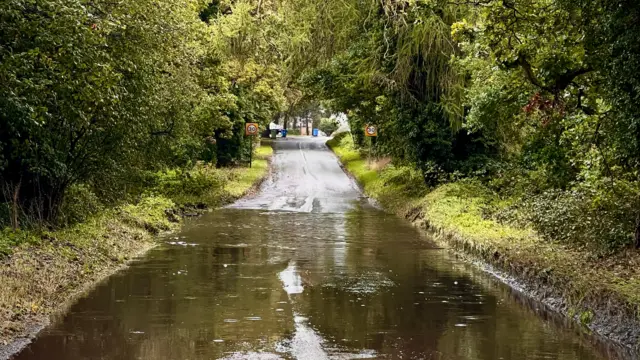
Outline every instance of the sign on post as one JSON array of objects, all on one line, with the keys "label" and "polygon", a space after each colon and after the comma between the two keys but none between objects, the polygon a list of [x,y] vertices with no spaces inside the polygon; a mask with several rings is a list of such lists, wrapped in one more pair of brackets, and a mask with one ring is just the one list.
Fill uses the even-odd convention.
[{"label": "sign on post", "polygon": [[259,124],[257,123],[246,123],[245,126],[245,135],[248,136],[255,136],[259,134]]},{"label": "sign on post", "polygon": [[[257,123],[246,123],[245,126],[245,135],[249,137],[253,136],[257,136],[259,133],[259,124]],[[251,138],[249,142],[250,164],[249,164],[251,168],[252,166],[253,144],[253,140]]]},{"label": "sign on post", "polygon": [[367,125],[365,128],[365,135],[368,137],[377,137],[378,135],[378,130],[376,126],[374,125]]}]

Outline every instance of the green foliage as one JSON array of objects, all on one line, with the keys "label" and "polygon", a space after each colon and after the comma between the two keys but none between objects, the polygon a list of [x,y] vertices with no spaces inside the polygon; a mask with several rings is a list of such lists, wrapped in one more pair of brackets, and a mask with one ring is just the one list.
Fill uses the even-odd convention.
[{"label": "green foliage", "polygon": [[[364,161],[348,137],[343,139],[345,146],[340,146],[340,141],[330,140],[329,144],[340,158],[345,166],[362,185],[366,194],[380,202],[384,208],[410,220],[416,225],[431,230],[434,240],[473,257],[492,264],[498,268],[534,283],[544,282],[553,285],[556,290],[560,291],[570,307],[569,315],[586,324],[593,320],[593,312],[589,310],[603,304],[610,305],[615,303],[630,314],[637,315],[640,286],[637,267],[629,266],[638,259],[632,250],[604,256],[603,248],[594,249],[593,238],[584,240],[580,245],[569,247],[566,242],[544,240],[531,227],[530,220],[517,216],[531,214],[518,205],[527,200],[513,196],[504,198],[480,181],[473,179],[464,179],[438,186],[434,189],[412,182],[412,173],[420,173],[412,167]],[[638,191],[628,187],[633,185],[620,183],[618,192]],[[621,213],[629,213],[627,206],[636,206],[627,201],[621,202]],[[596,223],[596,227],[601,225],[600,234],[606,233],[608,224]],[[602,199],[593,198],[593,206],[599,206]],[[504,217],[508,212],[511,222],[506,222]],[[513,188],[506,180],[503,185]],[[576,309],[586,309],[579,312],[576,317]],[[602,184],[592,183],[596,188]]]},{"label": "green foliage", "polygon": [[502,221],[527,226],[531,225],[542,237],[549,241],[556,241],[581,247],[586,247],[597,253],[606,254],[615,252],[634,243],[633,233],[628,230],[634,228],[636,220],[634,212],[640,205],[637,184],[620,182],[612,186],[605,184],[591,184],[586,183],[567,191],[552,189],[537,195],[529,196],[501,210],[496,214],[496,218]]},{"label": "green foliage", "polygon": [[589,310],[585,311],[580,314],[580,323],[586,326],[590,324],[593,321],[594,315],[593,311]]},{"label": "green foliage", "polygon": [[[371,123],[380,129],[372,153],[380,158],[391,157],[396,167],[388,172],[390,183],[405,181],[417,189],[418,179],[427,187],[474,177],[512,201],[526,199],[516,213],[550,240],[614,251],[640,238],[640,209],[637,190],[640,179],[640,54],[637,42],[639,5],[625,0],[491,0],[453,4],[449,1],[251,0],[98,2],[8,0],[0,10],[0,224],[20,227],[36,221],[55,226],[80,222],[95,209],[138,199],[149,187],[180,202],[218,190],[231,178],[214,169],[242,165],[248,161],[249,148],[243,133],[245,122],[269,123],[280,120],[287,128],[293,119],[304,119],[330,135],[337,124],[322,117],[332,113],[345,113],[352,130],[350,136],[334,140],[334,148],[355,159],[369,143],[362,130]],[[356,163],[366,178],[365,163]],[[164,169],[180,169],[159,176]]]},{"label": "green foliage", "polygon": [[490,0],[452,5],[444,1],[398,3],[384,2],[361,5],[353,20],[360,26],[344,25],[344,31],[350,32],[352,41],[334,46],[331,60],[318,64],[301,76],[303,84],[324,100],[330,110],[347,114],[356,148],[369,146],[361,131],[368,124],[378,125],[379,135],[374,150],[376,155],[392,157],[395,163],[406,164],[419,170],[429,187],[467,177],[479,178],[512,202],[520,202],[518,209],[501,210],[523,220],[520,224],[535,227],[546,239],[605,252],[616,251],[635,242],[640,247],[639,144],[640,62],[637,38],[639,6],[620,0],[522,0],[508,1]]},{"label": "green foliage", "polygon": [[327,134],[327,136],[331,136],[338,128],[339,127],[339,123],[334,119],[328,118],[321,118],[319,126],[319,130]]},{"label": "green foliage", "polygon": [[199,0],[180,1],[170,0],[117,3],[102,1],[84,3],[72,0],[34,2],[9,0],[0,9],[0,181],[1,223],[19,227],[35,222],[52,226],[66,225],[83,220],[83,211],[73,204],[79,199],[89,201],[87,211],[101,203],[110,206],[135,199],[144,191],[144,174],[167,168],[179,168],[188,173],[200,160],[225,167],[249,160],[243,131],[245,122],[268,123],[286,104],[282,51],[292,33],[280,31],[283,21],[277,14],[280,5],[253,1],[213,1],[205,9]]},{"label": "green foliage", "polygon": [[36,243],[38,239],[33,233],[26,231],[10,229],[11,228],[5,228],[0,231],[0,259],[11,254],[14,248],[22,244],[31,243]]},{"label": "green foliage", "polygon": [[473,244],[479,249],[484,249],[502,245],[502,243],[509,243],[516,239],[528,239],[527,243],[534,240],[526,228],[518,227],[500,223],[484,216],[486,210],[492,206],[496,196],[482,184],[472,180],[468,180],[440,186],[422,199],[421,205],[426,209],[428,222],[437,229],[447,229]]},{"label": "green foliage", "polygon": [[100,200],[91,190],[87,185],[79,184],[74,184],[68,189],[60,212],[60,223],[66,226],[68,226],[87,221],[90,217],[94,216],[99,212],[104,209],[104,207]]},{"label": "green foliage", "polygon": [[343,162],[349,162],[354,160],[358,160],[361,158],[360,153],[356,148],[354,144],[353,139],[350,133],[346,132],[341,133],[337,134],[331,139],[326,143],[339,157]]},{"label": "green foliage", "polygon": [[251,168],[245,168],[241,171],[235,170],[230,172],[229,177],[229,181],[225,184],[223,196],[221,200],[226,201],[232,201],[246,195],[259,181],[265,177],[269,169],[268,160],[265,158],[269,155],[266,155],[261,158],[255,159]]},{"label": "green foliage", "polygon": [[[177,170],[161,172],[155,175],[154,180],[155,184],[151,186],[152,192],[168,197],[178,204],[186,204],[195,205],[198,203],[206,203],[210,197],[214,197],[221,191],[224,184],[227,180],[224,172],[208,166],[201,166],[189,171],[181,171]],[[196,203],[192,203],[195,199]]]},{"label": "green foliage", "polygon": [[203,208],[217,206],[229,199],[240,197],[257,181],[266,174],[268,166],[267,159],[274,153],[270,145],[262,145],[255,150],[254,160],[252,168],[216,168],[210,165],[200,164],[189,170],[167,170],[150,174],[146,181],[146,189],[147,193],[168,198],[178,205]]},{"label": "green foliage", "polygon": [[[355,144],[365,146],[363,130],[367,124],[378,125],[379,134],[375,147],[376,154],[392,156],[396,161],[417,165],[427,183],[432,186],[448,178],[448,173],[462,171],[470,175],[485,165],[478,159],[494,153],[494,146],[477,134],[461,128],[460,122],[463,111],[461,104],[462,75],[450,60],[456,51],[451,40],[450,26],[461,14],[456,8],[439,1],[430,3],[418,2],[409,6],[409,12],[400,5],[370,3],[373,9],[363,6],[358,18],[364,25],[353,29],[353,40],[337,53],[332,60],[303,75],[303,83],[324,99],[331,111],[347,113]],[[377,14],[375,20],[372,11]]]},{"label": "green foliage", "polygon": [[144,228],[153,233],[157,233],[160,231],[166,231],[175,227],[169,220],[166,214],[166,211],[174,208],[175,204],[169,198],[158,196],[145,196],[136,204],[130,204],[123,206],[118,209],[121,216],[126,220],[139,225]]},{"label": "green foliage", "polygon": [[380,178],[385,185],[386,186],[393,186],[402,185],[405,189],[404,194],[411,197],[420,197],[426,195],[428,189],[425,185],[423,176],[419,171],[411,167],[405,166],[390,166],[380,173]]},{"label": "green foliage", "polygon": [[636,36],[640,30],[640,4],[634,1],[616,0],[591,0],[569,1],[559,1],[567,11],[580,14],[581,25],[583,29],[585,53],[590,54],[590,65],[597,70],[603,89],[596,89],[608,105],[608,114],[602,122],[602,133],[603,147],[610,147],[616,151],[608,154],[612,160],[629,170],[640,168],[640,44]]},{"label": "green foliage", "polygon": [[274,151],[270,143],[266,142],[267,143],[262,144],[254,150],[255,152],[255,157],[258,159],[262,160],[266,160],[270,158],[273,155]]},{"label": "green foliage", "polygon": [[[142,166],[148,166],[162,159],[156,155],[174,145],[170,134],[176,137],[189,136],[191,108],[201,95],[196,89],[193,60],[201,51],[193,45],[204,29],[202,23],[193,15],[194,3],[166,1],[160,4],[147,1],[117,4],[98,2],[85,5],[75,1],[28,3],[15,0],[3,5],[1,27],[0,76],[3,80],[0,89],[1,145],[3,164],[1,168],[6,186],[19,189],[20,206],[28,216],[39,210],[44,220],[55,221],[68,187],[75,183],[108,178],[121,171]],[[153,29],[181,26],[185,31],[162,33]]]}]

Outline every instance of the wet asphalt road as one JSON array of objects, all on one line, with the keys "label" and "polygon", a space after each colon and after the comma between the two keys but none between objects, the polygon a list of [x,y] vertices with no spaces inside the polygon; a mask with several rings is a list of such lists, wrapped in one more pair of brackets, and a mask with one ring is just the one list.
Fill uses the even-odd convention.
[{"label": "wet asphalt road", "polygon": [[354,203],[365,200],[357,186],[342,170],[337,159],[329,150],[325,144],[328,138],[314,138],[294,137],[276,140],[273,144],[275,151],[274,155],[272,176],[265,182],[256,196],[241,200],[229,207],[237,209],[258,209],[274,211],[288,211],[310,213],[328,213],[345,212],[353,207]]},{"label": "wet asphalt road", "polygon": [[72,360],[89,359],[112,360],[297,359],[307,360],[352,359],[517,360],[539,359],[588,360],[612,358],[592,343],[590,338],[483,272],[441,250],[404,221],[372,207],[341,169],[335,156],[324,146],[324,139],[289,138],[275,141],[274,172],[256,195],[187,223],[181,232],[161,239],[165,243],[80,298],[68,313],[58,317],[16,360]]}]

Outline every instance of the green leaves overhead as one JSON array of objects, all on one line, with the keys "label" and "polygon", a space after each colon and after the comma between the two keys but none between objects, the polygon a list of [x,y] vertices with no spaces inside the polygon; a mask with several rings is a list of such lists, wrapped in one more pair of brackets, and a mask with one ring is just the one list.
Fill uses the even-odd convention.
[{"label": "green leaves overhead", "polygon": [[188,166],[201,159],[212,160],[223,157],[234,163],[244,155],[238,148],[217,149],[214,139],[231,139],[236,128],[246,121],[268,122],[285,105],[280,50],[272,44],[287,42],[273,39],[278,22],[276,15],[257,14],[259,5],[266,10],[267,2],[239,1],[218,6],[215,10],[216,16],[204,22],[200,15],[205,6],[200,0],[175,0],[122,2],[70,0],[33,1],[25,0],[6,0],[0,10],[0,178],[4,202],[11,203],[26,216],[54,221],[67,188],[74,183],[88,183],[105,201],[122,199],[136,173],[165,167]]},{"label": "green leaves overhead", "polygon": [[[25,217],[53,220],[68,186],[81,182],[106,203],[139,193],[136,183],[146,171],[174,167],[189,167],[203,160],[221,166],[240,164],[247,156],[242,127],[245,122],[291,121],[295,117],[314,118],[319,125],[322,114],[342,112],[348,116],[355,145],[366,146],[362,128],[371,122],[380,128],[374,152],[417,167],[429,185],[471,176],[482,178],[498,190],[524,197],[579,191],[593,217],[614,216],[605,222],[621,224],[610,244],[625,244],[620,234],[627,234],[639,211],[630,199],[638,199],[640,156],[640,6],[630,0],[489,0],[467,1],[431,0],[146,0],[123,2],[72,0],[5,0],[0,10],[0,183],[4,207],[21,210]],[[610,205],[619,200],[627,211],[601,213],[601,197]]]},{"label": "green leaves overhead", "polygon": [[[640,178],[640,51],[638,39],[640,8],[635,2],[620,0],[508,0],[490,0],[457,2],[433,0],[392,1],[348,1],[328,1],[326,18],[340,17],[336,6],[351,14],[351,21],[340,26],[339,33],[348,34],[349,42],[332,42],[316,51],[320,54],[332,53],[330,59],[319,62],[303,74],[304,86],[322,99],[328,108],[348,114],[356,144],[366,145],[361,129],[368,123],[377,124],[380,132],[375,148],[379,155],[391,155],[396,162],[407,162],[419,168],[429,185],[470,176],[479,176],[507,194],[531,199],[542,193],[562,193],[561,197],[583,196],[576,212],[617,226],[609,237],[595,236],[589,242],[615,247],[631,242],[635,228],[640,235],[640,195],[637,191]],[[627,210],[620,212],[608,211],[598,200],[605,195],[610,203],[617,201]],[[330,39],[324,31],[312,28],[312,38]]]}]

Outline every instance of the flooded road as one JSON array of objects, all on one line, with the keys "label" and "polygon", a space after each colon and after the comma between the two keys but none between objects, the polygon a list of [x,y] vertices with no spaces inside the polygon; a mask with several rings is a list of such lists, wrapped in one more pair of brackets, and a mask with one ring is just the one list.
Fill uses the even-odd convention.
[{"label": "flooded road", "polygon": [[589,340],[550,315],[526,305],[522,297],[490,276],[451,256],[447,251],[435,247],[406,222],[371,207],[339,167],[335,158],[318,140],[277,141],[273,178],[265,183],[259,195],[189,222],[181,232],[162,239],[165,244],[98,286],[44,331],[32,345],[15,358],[20,360],[131,359],[185,360],[204,359],[547,359],[585,360],[605,358]]}]

